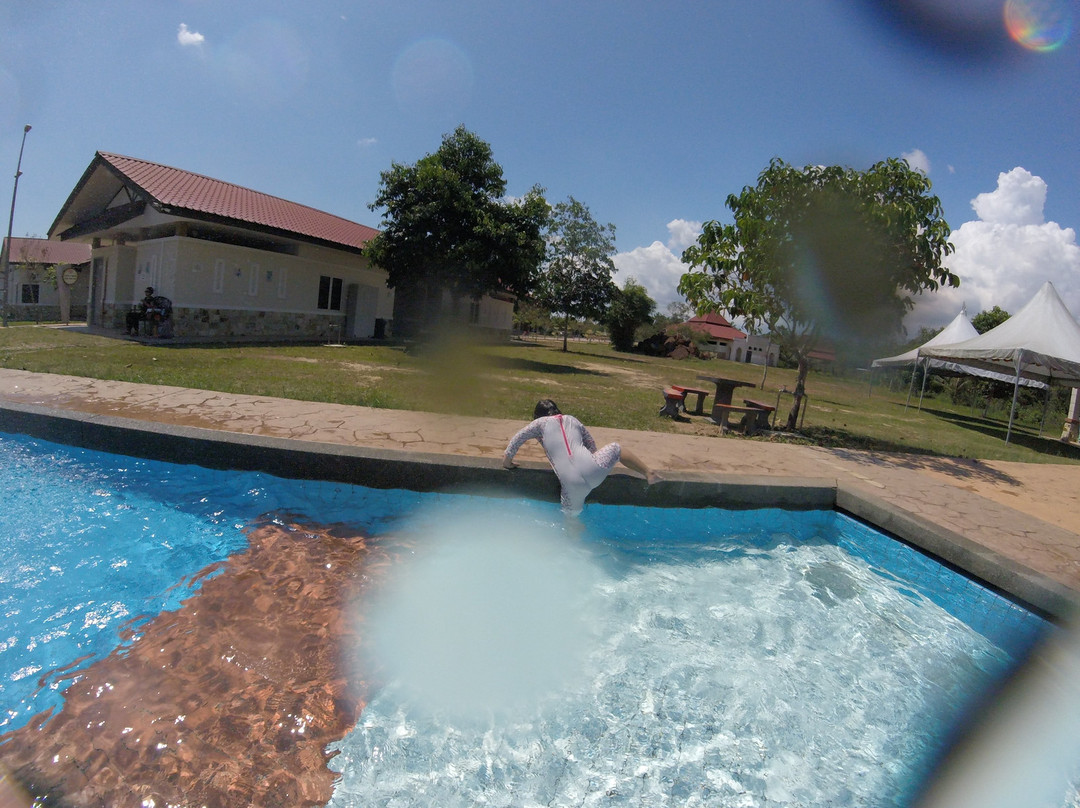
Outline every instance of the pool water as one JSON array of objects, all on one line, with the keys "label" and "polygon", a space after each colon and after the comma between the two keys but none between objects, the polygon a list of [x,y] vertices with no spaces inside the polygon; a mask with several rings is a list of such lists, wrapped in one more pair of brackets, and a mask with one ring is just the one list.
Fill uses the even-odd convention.
[{"label": "pool water", "polygon": [[[245,546],[244,527],[268,511],[298,514],[311,521],[350,524],[393,545],[400,534],[420,538],[399,551],[403,571],[429,559],[455,574],[423,579],[441,598],[436,631],[425,635],[411,611],[417,642],[400,653],[422,667],[447,637],[463,637],[420,684],[392,668],[331,762],[340,777],[331,805],[903,805],[969,700],[1005,673],[1046,627],[1037,617],[903,545],[839,513],[654,509],[589,505],[581,532],[566,533],[556,504],[387,491],[172,465],[82,450],[18,436],[0,435],[0,484],[7,493],[0,514],[0,534],[10,538],[0,568],[0,733],[17,728],[38,712],[61,705],[65,678],[124,643],[142,623],[198,591],[201,572]],[[503,685],[499,671],[541,671],[526,699],[508,698],[491,707],[466,699],[468,682],[480,678],[490,694]],[[422,686],[455,683],[446,703],[422,699]]]},{"label": "pool water", "polygon": [[[546,587],[572,581],[559,596],[586,618],[589,644],[581,660],[568,654],[566,664],[576,670],[561,686],[522,705],[485,709],[474,701],[455,711],[452,700],[432,706],[398,675],[369,702],[355,730],[332,748],[341,752],[330,764],[342,775],[332,805],[747,805],[905,806],[956,717],[980,690],[1003,674],[1043,627],[1041,620],[860,523],[833,513],[665,511],[622,507],[589,506],[593,538],[577,551],[588,559],[591,573],[567,564],[547,575]],[[467,608],[457,615],[451,604],[485,586],[484,576],[469,576],[436,599],[439,634],[471,639],[487,630],[496,632],[495,647],[479,654],[486,664],[504,664],[497,653],[512,634],[500,624],[530,624],[542,603],[527,597],[521,614],[515,614],[516,599],[494,597],[489,620],[475,621]],[[479,540],[471,557],[492,559],[486,577],[501,580],[500,546],[514,535],[504,519],[498,536]],[[457,680],[460,662],[434,655],[432,668]],[[444,512],[422,532],[452,531]],[[993,640],[963,621],[977,612]],[[454,569],[454,558],[440,552],[438,569]],[[416,628],[423,615],[409,610],[407,624]],[[498,682],[485,677],[483,692],[498,691]],[[532,567],[545,575],[542,555]],[[420,575],[426,592],[434,583]]]}]

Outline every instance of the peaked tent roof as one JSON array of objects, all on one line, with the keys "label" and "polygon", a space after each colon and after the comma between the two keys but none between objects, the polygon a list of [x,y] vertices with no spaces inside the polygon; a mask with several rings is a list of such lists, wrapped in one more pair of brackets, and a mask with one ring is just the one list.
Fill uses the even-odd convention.
[{"label": "peaked tent roof", "polygon": [[[63,239],[83,234],[77,215],[73,215],[76,201],[84,190],[99,201],[95,214],[104,213],[123,185],[143,198],[146,203],[165,214],[216,222],[358,250],[378,233],[376,229],[303,205],[212,178],[144,160],[98,151],[54,222],[49,234]],[[107,179],[101,175],[103,171],[112,176],[114,189],[110,197]],[[142,210],[133,204],[130,215],[138,215]]]},{"label": "peaked tent roof", "polygon": [[960,343],[919,348],[920,355],[954,362],[966,366],[999,372],[1022,378],[1080,386],[1080,326],[1064,304],[1051,283],[1047,281],[1031,300],[1019,311],[1003,323],[987,332]]},{"label": "peaked tent roof", "polygon": [[914,365],[919,357],[920,351],[928,347],[962,342],[977,336],[978,332],[971,323],[966,314],[966,309],[962,309],[956,316],[942,331],[920,346],[898,355],[873,360],[871,367],[893,367]]},{"label": "peaked tent roof", "polygon": [[[978,332],[967,317],[966,308],[962,308],[956,317],[939,333],[922,345],[898,355],[874,360],[871,364],[871,368],[885,367],[890,368],[913,366],[920,361],[932,372],[949,376],[968,375],[1008,382],[1015,381],[1015,373],[998,371],[961,364],[940,359],[933,359],[926,355],[925,348],[955,344],[979,336]],[[1045,388],[1046,383],[1022,377],[1019,382],[1025,386]]]}]

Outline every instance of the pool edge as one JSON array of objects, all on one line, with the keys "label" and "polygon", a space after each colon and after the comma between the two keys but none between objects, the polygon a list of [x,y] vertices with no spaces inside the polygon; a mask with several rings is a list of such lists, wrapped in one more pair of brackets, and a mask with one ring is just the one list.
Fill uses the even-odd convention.
[{"label": "pool edge", "polygon": [[[378,449],[238,433],[50,408],[38,405],[0,402],[0,430],[91,449],[208,468],[259,471],[286,478],[313,479],[375,487],[426,491],[471,492],[506,497],[525,496],[550,501],[558,500],[558,484],[546,463],[526,462],[509,473],[496,458]],[[1054,620],[1072,620],[1080,605],[1080,593],[1030,568],[923,517],[858,488],[829,477],[787,477],[666,471],[652,487],[633,474],[616,470],[590,499],[604,504],[681,507],[833,509],[853,515],[972,576]]]}]

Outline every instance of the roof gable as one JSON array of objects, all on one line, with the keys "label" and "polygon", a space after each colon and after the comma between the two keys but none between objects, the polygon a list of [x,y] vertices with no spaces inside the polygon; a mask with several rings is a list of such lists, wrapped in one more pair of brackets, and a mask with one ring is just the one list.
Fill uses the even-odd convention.
[{"label": "roof gable", "polygon": [[732,326],[728,320],[718,313],[710,313],[702,316],[696,316],[685,323],[691,330],[702,332],[716,340],[738,340],[746,338],[746,334]]},{"label": "roof gable", "polygon": [[126,185],[138,190],[154,208],[168,215],[217,221],[264,232],[282,234],[332,245],[358,250],[378,233],[376,229],[303,205],[206,176],[148,161],[99,151],[53,225],[55,229],[82,188],[89,186],[94,174],[103,167]]}]

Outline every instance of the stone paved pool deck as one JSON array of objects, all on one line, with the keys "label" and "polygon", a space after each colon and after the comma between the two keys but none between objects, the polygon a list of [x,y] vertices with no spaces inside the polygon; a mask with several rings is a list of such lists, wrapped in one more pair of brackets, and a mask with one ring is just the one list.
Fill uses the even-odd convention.
[{"label": "stone paved pool deck", "polygon": [[[618,441],[659,472],[661,481],[650,487],[630,471],[614,473],[589,501],[740,506],[836,507],[875,524],[1059,618],[1070,618],[1080,603],[1080,465],[1014,463],[863,452],[762,442],[736,436],[718,437],[593,428],[598,444]],[[518,454],[521,470],[501,469],[502,450],[523,421],[466,417],[319,403],[0,369],[0,431],[25,432],[53,440],[204,465],[259,468],[286,476],[320,477],[384,486],[474,488],[555,498],[557,487],[538,444],[531,442]]]}]

